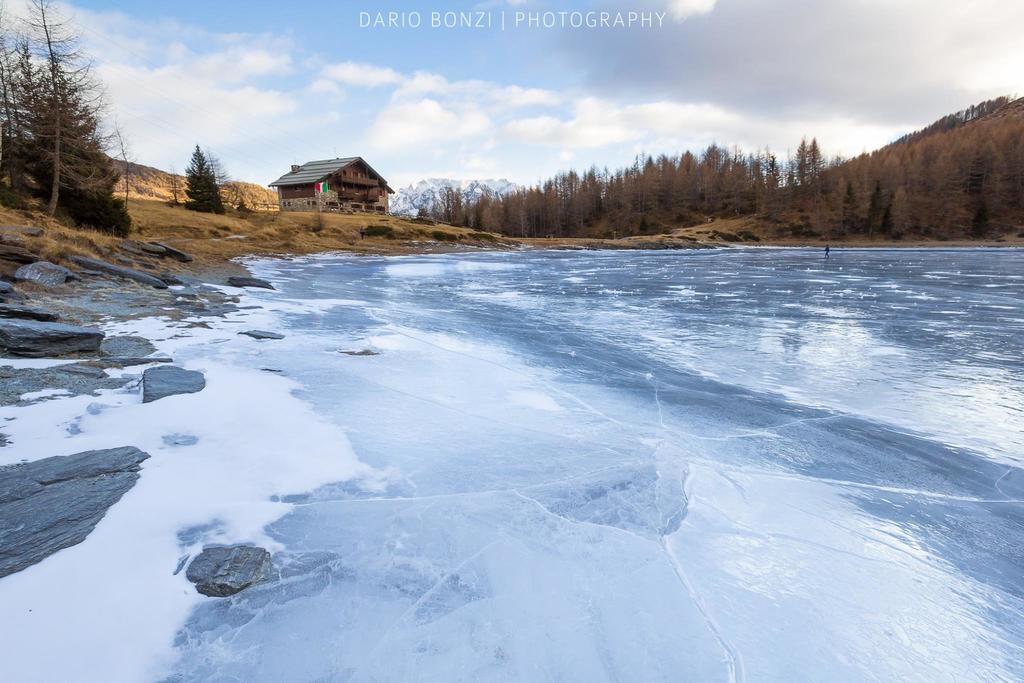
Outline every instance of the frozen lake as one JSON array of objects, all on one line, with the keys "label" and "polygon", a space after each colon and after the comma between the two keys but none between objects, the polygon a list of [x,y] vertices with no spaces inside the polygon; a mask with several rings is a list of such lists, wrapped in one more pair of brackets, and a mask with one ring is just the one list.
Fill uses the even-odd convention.
[{"label": "frozen lake", "polygon": [[255,263],[256,274],[274,279],[281,293],[253,294],[254,299],[321,303],[281,314],[286,342],[262,344],[247,364],[278,369],[305,386],[298,394],[345,433],[357,458],[381,474],[373,487],[349,480],[306,492],[280,491],[294,508],[268,528],[280,547],[281,581],[201,604],[179,636],[175,680],[188,681],[565,681],[1022,680],[1024,666],[1024,250],[837,250],[827,262],[817,250],[739,249],[707,252],[529,252],[383,258],[325,257]]}]

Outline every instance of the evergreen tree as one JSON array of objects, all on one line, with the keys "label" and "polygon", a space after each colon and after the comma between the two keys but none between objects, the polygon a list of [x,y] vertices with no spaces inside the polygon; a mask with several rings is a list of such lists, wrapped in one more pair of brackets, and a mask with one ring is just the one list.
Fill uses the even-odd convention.
[{"label": "evergreen tree", "polygon": [[867,231],[869,236],[874,234],[877,229],[881,228],[885,209],[885,202],[883,193],[880,182],[876,182],[875,187],[870,198],[867,219]]},{"label": "evergreen tree", "polygon": [[972,232],[975,237],[981,237],[985,236],[988,230],[989,216],[987,205],[982,197],[979,201],[975,210],[972,222]]},{"label": "evergreen tree", "polygon": [[186,170],[186,186],[185,193],[188,198],[185,207],[191,210],[210,213],[223,214],[225,210],[220,193],[215,170],[208,161],[207,157],[198,145],[196,145],[190,162]]},{"label": "evergreen tree", "polygon": [[841,226],[842,226],[842,233],[845,234],[857,231],[857,224],[859,220],[857,206],[857,200],[852,183],[848,181],[846,187],[846,191],[843,202]]}]

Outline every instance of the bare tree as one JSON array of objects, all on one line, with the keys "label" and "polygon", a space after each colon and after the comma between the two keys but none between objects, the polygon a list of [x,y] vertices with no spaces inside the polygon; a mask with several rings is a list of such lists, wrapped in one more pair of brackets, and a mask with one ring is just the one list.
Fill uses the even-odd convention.
[{"label": "bare tree", "polygon": [[169,187],[171,194],[171,204],[177,207],[180,203],[180,196],[182,191],[181,184],[181,178],[177,172],[176,167],[172,164],[168,171],[170,176],[169,181]]},{"label": "bare tree", "polygon": [[115,119],[112,126],[113,130],[113,137],[118,155],[123,164],[122,178],[124,186],[124,198],[125,206],[127,206],[129,198],[130,177],[132,169],[132,162],[130,158],[129,146],[116,119]]},{"label": "bare tree", "polygon": [[97,163],[98,155],[110,141],[99,133],[99,119],[102,107],[102,90],[93,77],[91,64],[78,49],[80,38],[69,22],[61,16],[54,0],[29,0],[29,16],[26,22],[28,38],[33,48],[32,56],[41,66],[26,64],[23,69],[32,80],[25,85],[33,90],[29,97],[32,101],[35,119],[32,134],[41,157],[48,167],[50,190],[47,211],[51,216],[57,211],[62,186],[84,191],[95,191],[111,183],[113,170],[109,164]]}]

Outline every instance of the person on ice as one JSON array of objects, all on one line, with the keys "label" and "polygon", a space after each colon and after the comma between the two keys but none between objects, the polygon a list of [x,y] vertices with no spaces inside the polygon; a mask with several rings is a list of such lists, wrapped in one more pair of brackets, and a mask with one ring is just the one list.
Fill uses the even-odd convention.
[{"label": "person on ice", "polygon": [[824,257],[826,260],[829,259],[830,255],[830,246],[826,245],[825,249],[825,253]]}]

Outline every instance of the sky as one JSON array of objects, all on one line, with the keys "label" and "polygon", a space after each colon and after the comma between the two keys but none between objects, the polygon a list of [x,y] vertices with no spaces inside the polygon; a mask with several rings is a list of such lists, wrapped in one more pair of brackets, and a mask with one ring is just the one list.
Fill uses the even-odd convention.
[{"label": "sky", "polygon": [[[636,0],[632,2],[523,0],[266,2],[262,0],[132,0],[78,0],[61,8],[82,31],[83,42],[106,89],[110,119],[118,122],[136,162],[181,172],[196,143],[218,155],[232,178],[266,184],[288,170],[290,164],[338,156],[362,156],[396,188],[427,178],[505,178],[528,185],[566,168],[622,167],[641,153],[676,154],[714,142],[747,150],[768,147],[783,157],[805,136],[816,136],[827,153],[847,156],[870,150],[953,111],[991,97],[1024,92],[1024,49],[1020,48],[1024,2],[999,0]],[[474,26],[433,27],[434,13],[468,13]],[[587,26],[606,16],[611,26]],[[6,0],[15,11],[22,0]]]}]

